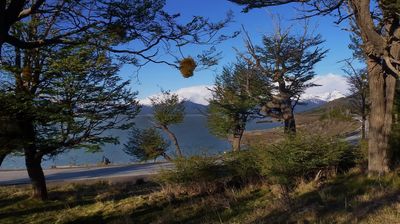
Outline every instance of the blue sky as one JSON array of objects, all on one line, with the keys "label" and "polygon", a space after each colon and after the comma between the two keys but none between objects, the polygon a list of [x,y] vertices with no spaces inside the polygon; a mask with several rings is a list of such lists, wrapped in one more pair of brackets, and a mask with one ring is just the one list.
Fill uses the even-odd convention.
[{"label": "blue sky", "polygon": [[[228,34],[241,29],[242,24],[244,26],[255,44],[259,44],[263,34],[271,34],[273,30],[272,14],[279,14],[284,19],[283,25],[293,24],[295,28],[301,28],[301,22],[291,20],[300,14],[294,7],[299,7],[299,5],[288,5],[264,9],[253,10],[248,13],[241,13],[241,7],[225,0],[167,0],[166,10],[171,13],[181,13],[182,17],[181,20],[186,21],[194,15],[199,15],[210,18],[213,21],[223,19],[227,11],[232,10],[234,14],[234,18],[235,22],[230,24],[223,32]],[[149,64],[144,67],[137,73],[135,68],[128,66],[124,66],[120,73],[124,78],[132,80],[132,89],[139,91],[138,98],[144,98],[160,91],[160,87],[166,90],[174,90],[190,86],[205,85],[210,85],[214,82],[215,77],[224,65],[234,62],[236,53],[233,47],[243,50],[243,36],[238,37],[227,41],[217,46],[217,50],[222,51],[222,60],[211,70],[205,70],[197,72],[194,76],[188,79],[184,79],[176,69],[166,65],[154,64]],[[341,60],[351,57],[352,52],[348,49],[349,39],[349,33],[341,29],[346,25],[335,26],[333,17],[315,17],[309,21],[312,25],[317,27],[316,32],[321,34],[326,41],[323,45],[325,49],[329,49],[327,56],[317,65],[315,70],[318,75],[325,75],[330,73],[337,74],[343,74],[341,69],[343,64],[337,63]],[[184,55],[191,55],[195,56],[203,48],[195,47],[191,47],[184,49]]]}]

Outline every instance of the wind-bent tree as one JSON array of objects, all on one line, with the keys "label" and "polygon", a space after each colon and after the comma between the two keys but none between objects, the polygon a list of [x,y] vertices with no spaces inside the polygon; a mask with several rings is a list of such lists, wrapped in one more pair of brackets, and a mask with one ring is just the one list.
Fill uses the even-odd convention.
[{"label": "wind-bent tree", "polygon": [[358,29],[362,40],[362,49],[367,58],[367,65],[371,107],[369,120],[368,161],[368,169],[370,174],[381,174],[390,171],[390,164],[389,139],[391,131],[393,119],[393,106],[395,91],[396,80],[400,75],[400,71],[398,67],[400,64],[400,25],[399,18],[400,8],[398,2],[394,0],[346,0],[254,0],[229,0],[231,1],[246,6],[245,11],[255,8],[259,8],[286,4],[291,3],[302,3],[307,5],[307,8],[305,17],[331,15],[337,16],[338,23],[347,19],[351,19]]},{"label": "wind-bent tree", "polygon": [[[226,19],[218,22],[212,22],[202,16],[194,16],[190,21],[182,24],[176,21],[180,18],[180,13],[170,14],[164,10],[166,4],[165,0],[65,0],[1,0],[0,5],[0,59],[8,56],[1,54],[5,45],[12,46],[22,49],[34,49],[46,46],[51,46],[84,44],[94,46],[112,53],[119,59],[138,66],[142,66],[149,62],[164,63],[179,68],[176,62],[181,60],[183,56],[176,57],[175,50],[190,44],[205,45],[214,45],[228,38],[236,36],[237,32],[230,35],[219,35],[218,31],[224,28],[232,19],[232,14],[228,13]],[[32,20],[41,21],[45,26],[40,34],[28,40],[14,31],[23,24],[28,23]],[[198,54],[198,63],[208,66],[215,64],[217,56],[213,50]],[[172,54],[172,58],[165,60],[158,57],[160,53]]]},{"label": "wind-bent tree", "polygon": [[347,67],[344,71],[347,75],[346,79],[349,86],[350,98],[355,111],[361,118],[362,125],[361,129],[362,139],[366,139],[366,124],[369,108],[368,96],[369,92],[368,85],[368,77],[366,69],[357,69],[352,65],[350,61],[346,61]]},{"label": "wind-bent tree", "polygon": [[256,117],[259,113],[259,105],[261,100],[266,100],[269,96],[264,94],[270,92],[265,90],[269,88],[262,79],[255,71],[251,69],[243,62],[240,62],[232,66],[224,68],[221,74],[216,77],[215,86],[211,89],[212,93],[212,97],[209,102],[208,115],[208,126],[211,132],[215,135],[222,138],[231,138],[232,146],[232,151],[239,151],[241,147],[241,140],[246,127],[247,122]]},{"label": "wind-bent tree", "polygon": [[142,161],[153,160],[157,159],[159,156],[163,156],[167,161],[171,161],[171,158],[166,154],[167,149],[168,151],[169,143],[165,141],[161,134],[154,128],[150,128],[142,130],[136,129],[132,130],[129,140],[127,144],[125,144],[124,152],[132,156],[137,158]]},{"label": "wind-bent tree", "polygon": [[[15,54],[15,64],[11,67],[1,70],[2,74],[7,75],[12,82],[3,82],[0,95],[13,99],[11,103],[3,104],[1,114],[8,118],[18,129],[18,140],[21,145],[21,149],[25,157],[26,166],[33,188],[33,197],[47,199],[47,191],[45,179],[41,165],[42,160],[44,156],[54,156],[71,149],[84,148],[90,151],[99,151],[101,145],[107,143],[117,144],[118,136],[112,136],[105,131],[115,129],[127,129],[133,125],[132,119],[137,115],[139,107],[135,98],[137,93],[132,93],[128,88],[129,82],[123,82],[117,75],[120,65],[114,64],[104,51],[88,47],[64,47],[56,51],[43,52],[27,50],[20,51],[17,47]],[[50,57],[45,53],[52,53]]]},{"label": "wind-bent tree", "polygon": [[184,101],[179,99],[178,95],[174,94],[169,91],[162,91],[162,95],[153,97],[150,99],[154,111],[153,112],[154,126],[159,129],[163,130],[168,136],[173,143],[175,147],[177,156],[179,157],[183,157],[183,155],[179,144],[176,135],[170,130],[169,126],[174,124],[178,124],[183,122],[185,115],[185,110]]},{"label": "wind-bent tree", "polygon": [[327,51],[319,46],[324,42],[320,35],[313,35],[309,34],[306,26],[302,35],[298,36],[292,34],[290,29],[283,29],[279,25],[273,35],[264,35],[262,46],[254,46],[248,37],[246,41],[247,53],[241,55],[249,62],[263,75],[267,77],[268,82],[274,87],[271,91],[272,99],[263,103],[263,111],[266,115],[276,119],[284,121],[284,131],[288,134],[294,134],[296,131],[296,125],[294,113],[294,109],[306,89],[316,85],[309,81],[315,76],[314,65],[323,59]]}]

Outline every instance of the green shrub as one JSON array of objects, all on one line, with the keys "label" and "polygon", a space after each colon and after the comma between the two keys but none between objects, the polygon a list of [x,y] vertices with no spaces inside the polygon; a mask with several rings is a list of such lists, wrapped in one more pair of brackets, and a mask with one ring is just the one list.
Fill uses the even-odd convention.
[{"label": "green shrub", "polygon": [[282,185],[289,190],[293,189],[300,180],[309,180],[315,178],[317,174],[344,171],[354,166],[357,155],[347,143],[336,138],[331,138],[314,135],[300,135],[300,134],[294,137],[289,137],[265,149],[263,155],[263,173],[272,183]]},{"label": "green shrub", "polygon": [[123,149],[125,153],[142,161],[153,160],[159,157],[159,156],[163,156],[165,159],[170,160],[166,152],[168,148],[169,144],[160,134],[157,129],[153,128],[149,128],[141,130],[137,129],[133,129],[130,134],[130,137],[128,143],[124,144],[124,149]]},{"label": "green shrub", "polygon": [[168,185],[177,185],[201,189],[211,192],[227,188],[239,188],[244,186],[249,183],[256,183],[262,181],[266,181],[271,184],[280,186],[284,198],[288,199],[291,191],[293,191],[300,181],[308,181],[313,180],[317,177],[321,178],[348,170],[356,164],[360,156],[359,150],[349,146],[347,143],[337,138],[331,138],[312,135],[298,135],[294,137],[289,137],[275,144],[228,154],[218,157],[207,157],[197,156],[184,159],[178,159],[174,161],[175,165],[175,169],[163,172],[159,176],[159,180]]},{"label": "green shrub", "polygon": [[189,158],[181,158],[174,160],[175,169],[161,172],[157,179],[165,184],[173,185],[176,184],[184,186],[192,186],[201,184],[206,187],[213,188],[217,190],[223,187],[241,187],[250,182],[259,181],[262,177],[260,163],[252,150],[236,153],[232,153],[217,157],[194,156]]},{"label": "green shrub", "polygon": [[231,177],[231,184],[236,186],[245,184],[251,182],[256,182],[263,178],[262,173],[262,168],[260,158],[257,150],[252,149],[243,151],[231,153],[225,156],[223,161],[227,168],[228,172]]},{"label": "green shrub", "polygon": [[226,176],[226,167],[222,164],[217,162],[217,159],[213,157],[197,156],[186,158],[179,158],[173,161],[176,169],[162,172],[159,178],[163,183],[188,184],[195,182],[206,182],[215,181]]},{"label": "green shrub", "polygon": [[351,121],[352,119],[352,115],[351,117],[350,111],[340,108],[330,108],[332,109],[328,109],[320,116],[320,120],[334,120],[347,121]]}]

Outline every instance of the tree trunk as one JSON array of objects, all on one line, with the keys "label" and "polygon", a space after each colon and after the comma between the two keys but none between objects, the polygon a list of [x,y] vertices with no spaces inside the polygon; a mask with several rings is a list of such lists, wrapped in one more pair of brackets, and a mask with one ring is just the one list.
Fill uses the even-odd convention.
[{"label": "tree trunk", "polygon": [[33,192],[32,197],[38,199],[45,200],[48,198],[45,178],[42,167],[41,166],[41,162],[42,158],[37,156],[35,152],[36,151],[34,147],[29,148],[25,149],[25,159],[27,171],[30,178],[33,190]]},{"label": "tree trunk", "polygon": [[167,126],[162,125],[161,127],[168,135],[170,139],[173,143],[175,145],[176,151],[178,157],[183,157],[183,156],[182,152],[178,143],[178,141],[174,133],[169,130]]},{"label": "tree trunk", "polygon": [[284,120],[284,133],[287,134],[295,134],[296,132],[296,127],[294,115],[293,115],[288,118]]},{"label": "tree trunk", "polygon": [[369,121],[369,139],[368,143],[369,147],[368,154],[368,169],[370,174],[376,174],[380,175],[389,171],[389,165],[390,161],[389,152],[389,138],[391,130],[392,120],[392,113],[394,100],[395,86],[396,80],[393,76],[384,74],[382,66],[373,59],[368,59],[368,67],[369,83],[371,107]]},{"label": "tree trunk", "polygon": [[168,154],[164,153],[162,155],[165,159],[166,160],[169,162],[173,161],[172,160],[170,156]]},{"label": "tree trunk", "polygon": [[0,153],[0,168],[2,164],[2,163],[6,157],[7,155],[7,153]]},{"label": "tree trunk", "polygon": [[233,135],[232,144],[232,148],[233,152],[235,152],[240,151],[241,147],[241,141],[244,131],[243,129],[239,129],[241,130],[237,130],[235,134]]},{"label": "tree trunk", "polygon": [[283,110],[284,128],[284,133],[287,134],[295,134],[296,132],[296,124],[294,115],[291,103],[291,100],[289,99],[287,104]]},{"label": "tree trunk", "polygon": [[33,191],[32,197],[38,199],[47,200],[48,196],[45,178],[42,167],[41,166],[42,156],[39,152],[36,145],[35,146],[36,136],[35,129],[32,121],[28,119],[29,120],[23,120],[21,119],[19,124],[23,131],[24,131],[22,137],[24,140],[24,152],[26,168],[30,179]]}]

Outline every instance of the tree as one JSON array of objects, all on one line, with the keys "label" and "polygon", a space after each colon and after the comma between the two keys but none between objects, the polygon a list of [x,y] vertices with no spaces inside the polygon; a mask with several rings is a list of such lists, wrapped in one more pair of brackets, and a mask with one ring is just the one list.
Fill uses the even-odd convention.
[{"label": "tree", "polygon": [[162,91],[162,95],[153,97],[150,99],[154,110],[153,115],[154,123],[155,127],[164,131],[168,135],[170,139],[173,143],[175,147],[177,156],[182,157],[183,155],[177,139],[175,134],[170,130],[169,126],[174,124],[178,124],[183,122],[185,114],[185,110],[184,101],[180,100],[177,94],[173,94],[169,91]]},{"label": "tree", "polygon": [[[85,44],[106,50],[122,61],[141,66],[149,62],[167,64],[179,68],[173,60],[159,60],[158,56],[161,52],[174,55],[174,59],[181,61],[173,52],[177,49],[190,44],[213,46],[217,43],[237,35],[237,32],[230,35],[218,35],[219,31],[232,21],[232,14],[228,13],[226,19],[214,23],[201,16],[195,16],[188,22],[184,24],[177,22],[180,15],[167,13],[164,9],[166,0],[101,0],[62,0],[58,1],[48,0],[3,0],[0,4],[0,60],[3,46],[7,45],[23,49],[34,49],[47,46],[53,46]],[[22,25],[33,21],[41,21],[44,26],[41,35],[26,39],[14,30]],[[206,51],[198,55],[198,62],[207,66],[215,64],[217,57],[211,46],[212,51]]]},{"label": "tree", "polygon": [[351,101],[355,110],[357,114],[361,116],[362,125],[361,130],[363,140],[366,139],[366,122],[368,114],[369,107],[368,96],[369,92],[368,85],[368,77],[366,69],[358,69],[354,68],[350,61],[346,61],[348,68],[343,70],[347,75],[346,79],[349,86],[350,95]]},{"label": "tree", "polygon": [[212,98],[209,102],[208,115],[208,126],[211,132],[217,136],[224,138],[231,137],[232,141],[232,151],[239,151],[241,146],[241,140],[246,127],[247,122],[255,118],[259,111],[259,104],[261,99],[264,100],[268,97],[264,94],[269,92],[265,90],[270,86],[265,86],[263,81],[254,70],[248,68],[245,63],[241,62],[229,67],[225,67],[220,75],[216,77],[215,86],[211,89],[212,93]]},{"label": "tree", "polygon": [[163,156],[166,160],[171,161],[171,158],[166,154],[169,144],[170,143],[166,142],[159,132],[154,128],[150,128],[142,130],[134,129],[131,134],[128,142],[125,146],[124,151],[129,155],[136,157],[142,161],[153,160],[157,159],[159,156]]},{"label": "tree", "polygon": [[245,11],[253,8],[257,8],[294,3],[302,3],[308,5],[307,13],[304,17],[331,15],[337,16],[337,24],[347,19],[351,19],[358,29],[362,40],[362,49],[367,57],[367,65],[371,108],[369,120],[368,161],[368,169],[370,174],[381,174],[389,171],[390,158],[389,145],[389,138],[391,131],[393,119],[393,106],[395,91],[396,80],[400,74],[398,67],[400,64],[400,25],[398,15],[400,11],[398,1],[390,0],[373,1],[369,0],[351,0],[347,1],[341,0],[324,0],[320,1],[314,0],[287,0],[283,1],[277,0],[259,0],[255,1],[243,0],[229,0],[231,1],[246,6]]},{"label": "tree", "polygon": [[1,96],[11,95],[12,103],[2,105],[5,109],[0,112],[8,117],[18,128],[18,139],[25,157],[26,166],[33,188],[33,198],[47,199],[47,191],[45,179],[41,165],[42,157],[47,156],[55,156],[67,150],[81,148],[85,148],[91,152],[100,150],[101,145],[107,143],[118,144],[118,137],[110,135],[105,131],[115,129],[128,129],[134,124],[133,120],[139,109],[135,94],[128,89],[129,82],[123,81],[116,75],[120,66],[114,63],[104,51],[88,47],[80,46],[60,48],[56,51],[51,51],[51,57],[43,52],[25,50],[15,54],[16,64],[6,70],[2,69],[2,73],[8,75],[12,81],[2,87]]},{"label": "tree", "polygon": [[262,74],[267,77],[267,80],[273,88],[271,91],[272,99],[263,103],[263,112],[268,116],[284,121],[284,131],[288,134],[294,134],[296,131],[296,125],[294,113],[294,109],[306,89],[316,85],[309,81],[315,76],[314,67],[316,63],[323,59],[327,51],[319,47],[324,42],[320,35],[310,35],[305,26],[303,35],[299,36],[290,33],[290,29],[283,30],[279,25],[273,35],[264,35],[262,46],[253,46],[249,36],[246,41],[247,54],[243,54],[247,61],[251,63]]}]

